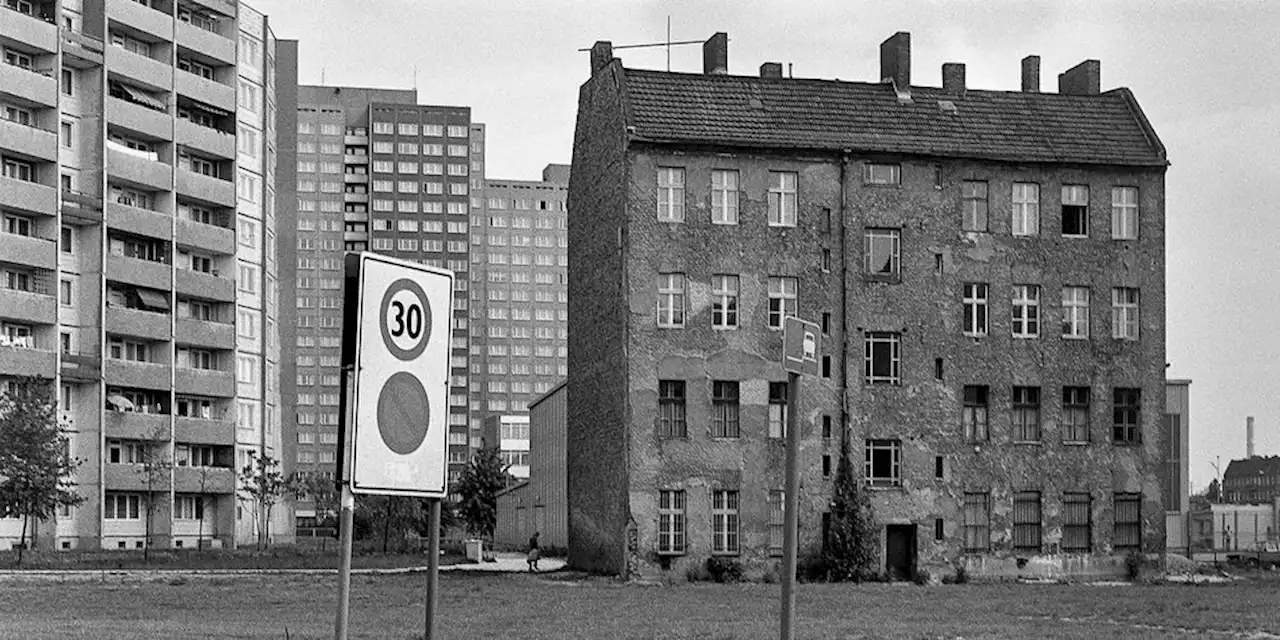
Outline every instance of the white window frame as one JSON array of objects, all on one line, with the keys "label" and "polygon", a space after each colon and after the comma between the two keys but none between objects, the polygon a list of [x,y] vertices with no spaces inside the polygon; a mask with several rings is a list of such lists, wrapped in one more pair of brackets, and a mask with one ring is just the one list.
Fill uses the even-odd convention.
[{"label": "white window frame", "polygon": [[[900,277],[900,255],[901,233],[899,229],[879,228],[865,228],[864,233],[864,272],[867,276],[884,279],[896,279]],[[875,269],[877,260],[873,258],[873,248],[888,240],[891,252],[888,273]]]},{"label": "white window frame", "polygon": [[735,170],[712,170],[711,192],[712,204],[711,220],[712,224],[725,225],[737,225],[739,221],[739,172]]},{"label": "white window frame", "polygon": [[1069,339],[1089,339],[1089,303],[1090,292],[1088,287],[1066,286],[1062,290],[1062,322],[1063,328],[1062,337]]},{"label": "white window frame", "polygon": [[685,323],[685,299],[686,295],[685,278],[684,273],[659,273],[658,278],[657,315],[657,326],[663,328],[682,328]]},{"label": "white window frame", "polygon": [[798,281],[797,277],[777,276],[769,276],[767,283],[769,301],[768,302],[768,325],[770,329],[781,330],[783,326],[785,317],[789,315],[794,316],[798,314]]},{"label": "white window frame", "polygon": [[740,492],[736,490],[712,490],[712,535],[713,539],[712,550],[712,555],[738,555],[740,546],[740,518],[739,514],[740,502]]},{"label": "white window frame", "polygon": [[[1069,238],[1087,238],[1089,234],[1089,198],[1090,194],[1088,185],[1064,184],[1061,189],[1061,197],[1062,213],[1064,229],[1062,235]],[[1067,215],[1066,210],[1067,206],[1076,207],[1083,207],[1083,233],[1066,233],[1065,224]]]},{"label": "white window frame", "polygon": [[1027,182],[1015,182],[1012,186],[1012,192],[1011,196],[1012,206],[1011,235],[1016,236],[1037,236],[1040,232],[1039,184]]},{"label": "white window frame", "polygon": [[[864,382],[869,385],[884,384],[897,385],[901,384],[901,337],[900,333],[877,331],[866,331],[864,335]],[[875,347],[880,344],[889,344],[889,375],[885,376],[875,375]]]},{"label": "white window frame", "polygon": [[740,280],[739,275],[717,274],[712,276],[712,328],[719,330],[732,330],[739,328],[739,302]]},{"label": "white window frame", "polygon": [[1137,240],[1139,232],[1139,192],[1137,187],[1112,187],[1112,238],[1118,240]]},{"label": "white window frame", "polygon": [[[893,439],[869,439],[865,440],[864,449],[865,456],[864,463],[864,477],[867,486],[876,487],[897,487],[902,486],[902,447],[901,440]],[[876,475],[877,467],[874,463],[876,452],[890,452],[890,466],[888,475]]]},{"label": "white window frame", "polygon": [[770,184],[768,192],[768,217],[767,224],[771,227],[795,227],[797,223],[798,195],[798,173],[782,171],[769,171]]},{"label": "white window frame", "polygon": [[1012,337],[1017,338],[1038,338],[1040,334],[1041,315],[1040,310],[1041,286],[1029,284],[1014,284],[1012,288],[1011,302],[1012,312]]},{"label": "white window frame", "polygon": [[666,222],[683,222],[685,205],[685,169],[678,167],[659,167],[657,174],[658,195],[657,199],[658,207],[657,216],[659,221]]},{"label": "white window frame", "polygon": [[1112,292],[1112,338],[1124,340],[1138,340],[1140,331],[1139,317],[1140,309],[1140,292],[1138,288],[1126,287],[1113,287]]},{"label": "white window frame", "polygon": [[687,496],[684,490],[660,490],[658,504],[658,553],[665,555],[683,555],[686,551],[687,538],[686,515]]},{"label": "white window frame", "polygon": [[965,336],[974,337],[983,337],[989,334],[989,292],[990,288],[987,283],[964,283],[962,291],[963,319],[963,332]]}]

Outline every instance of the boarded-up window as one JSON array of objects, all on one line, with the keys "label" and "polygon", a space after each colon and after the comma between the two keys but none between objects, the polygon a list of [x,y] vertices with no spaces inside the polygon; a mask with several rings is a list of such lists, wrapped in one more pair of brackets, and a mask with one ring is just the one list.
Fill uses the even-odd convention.
[{"label": "boarded-up window", "polygon": [[1091,499],[1089,493],[1064,493],[1063,498],[1063,536],[1061,545],[1062,551],[1081,551],[1088,552],[1091,548]]},{"label": "boarded-up window", "polygon": [[1041,538],[1042,526],[1040,493],[1036,491],[1016,492],[1014,499],[1014,514],[1013,545],[1016,551],[1031,552],[1039,552],[1041,548]]},{"label": "boarded-up window", "polygon": [[967,493],[964,495],[963,520],[964,550],[968,552],[980,552],[989,550],[990,536],[990,524],[989,493]]},{"label": "boarded-up window", "polygon": [[1114,497],[1114,522],[1113,547],[1117,550],[1139,550],[1141,546],[1141,493],[1117,493]]}]

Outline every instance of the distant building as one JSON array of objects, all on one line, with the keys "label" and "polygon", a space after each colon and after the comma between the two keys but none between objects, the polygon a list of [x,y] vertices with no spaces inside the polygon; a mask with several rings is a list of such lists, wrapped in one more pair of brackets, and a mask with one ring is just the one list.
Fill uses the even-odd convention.
[{"label": "distant building", "polygon": [[1267,504],[1228,504],[1220,503],[1204,504],[1190,513],[1193,551],[1200,552],[1216,551],[1220,552],[1257,550],[1261,546],[1274,545],[1280,542],[1280,500]]},{"label": "distant building", "polygon": [[528,480],[530,476],[529,458],[530,454],[530,416],[495,415],[484,419],[483,436],[481,440],[482,445],[487,447],[498,446],[502,462],[507,468],[507,473],[518,482]]},{"label": "distant building", "polygon": [[1250,458],[1231,461],[1223,475],[1223,502],[1239,504],[1269,504],[1280,498],[1280,456],[1255,456]]},{"label": "distant building", "polygon": [[1189,472],[1190,390],[1191,380],[1171,380],[1166,380],[1166,409],[1163,419],[1162,441],[1165,447],[1162,492],[1165,503],[1166,537],[1168,549],[1184,549],[1190,545],[1188,519],[1191,513]]},{"label": "distant building", "polygon": [[566,384],[562,382],[529,405],[530,464],[529,481],[502,493],[498,499],[498,513],[495,542],[517,548],[527,544],[527,540],[535,531],[540,533],[540,544],[544,547],[566,548],[568,544],[566,481],[567,417]]}]

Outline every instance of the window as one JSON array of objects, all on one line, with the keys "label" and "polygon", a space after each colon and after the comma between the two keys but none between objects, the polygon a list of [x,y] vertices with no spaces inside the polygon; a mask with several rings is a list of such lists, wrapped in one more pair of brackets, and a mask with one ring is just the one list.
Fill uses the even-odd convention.
[{"label": "window", "polygon": [[1015,386],[1012,391],[1013,417],[1014,436],[1016,441],[1029,442],[1037,442],[1041,441],[1040,416],[1040,387]]},{"label": "window", "polygon": [[658,433],[660,437],[687,437],[685,381],[661,380],[659,384],[659,406]]},{"label": "window", "polygon": [[714,275],[712,281],[712,324],[714,329],[734,329],[738,327],[738,305],[739,277],[735,275]]},{"label": "window", "polygon": [[787,419],[788,382],[769,382],[768,391],[768,438],[786,438]]},{"label": "window", "polygon": [[10,234],[28,237],[32,236],[33,230],[33,221],[29,217],[10,214],[5,214],[3,218],[4,226],[4,232]]},{"label": "window", "polygon": [[71,69],[61,69],[60,78],[60,88],[62,93],[67,96],[74,96],[74,73]]},{"label": "window", "polygon": [[1062,291],[1063,314],[1062,321],[1062,335],[1066,338],[1089,338],[1089,289],[1085,287],[1064,287]]},{"label": "window", "polygon": [[867,439],[865,443],[865,474],[866,482],[869,486],[882,487],[894,487],[901,486],[902,482],[900,473],[901,455],[901,440]]},{"label": "window", "polygon": [[1041,549],[1041,530],[1042,526],[1040,493],[1036,491],[1023,491],[1015,493],[1014,498],[1013,529],[1013,546],[1015,551],[1038,553]]},{"label": "window", "polygon": [[1069,492],[1063,494],[1062,514],[1063,530],[1061,545],[1062,551],[1070,551],[1089,552],[1091,548],[1091,494],[1080,492]]},{"label": "window", "polygon": [[782,555],[784,548],[785,520],[785,492],[780,490],[770,490],[768,496],[769,517],[768,526],[768,532],[769,554],[775,556]]},{"label": "window", "polygon": [[984,181],[962,181],[962,231],[984,232],[988,231],[988,184]]},{"label": "window", "polygon": [[1113,510],[1114,516],[1113,547],[1116,551],[1124,550],[1136,551],[1141,549],[1141,493],[1115,493],[1114,498]]},{"label": "window", "polygon": [[681,490],[660,490],[659,494],[658,553],[663,554],[679,555],[685,553],[685,492]]},{"label": "window", "polygon": [[730,170],[712,170],[712,224],[737,225],[739,218],[739,196],[738,192],[739,172]]},{"label": "window", "polygon": [[712,552],[716,554],[737,554],[739,549],[739,525],[738,521],[739,491],[715,490],[712,493],[712,509],[713,539]]},{"label": "window", "polygon": [[1112,191],[1112,239],[1129,240],[1136,240],[1138,236],[1139,220],[1138,189],[1134,187],[1114,187]]},{"label": "window", "polygon": [[684,326],[685,302],[684,274],[676,273],[658,274],[657,326],[661,327],[678,328]]},{"label": "window", "polygon": [[107,450],[106,461],[110,464],[133,464],[144,463],[145,455],[142,443],[128,441],[116,440],[107,440]]},{"label": "window", "polygon": [[1088,237],[1088,215],[1089,187],[1084,185],[1062,185],[1062,235],[1069,237]]},{"label": "window", "polygon": [[684,182],[685,176],[683,168],[659,167],[658,172],[658,221],[682,222],[684,218],[684,205],[685,197]]},{"label": "window", "polygon": [[1016,338],[1035,338],[1039,336],[1040,314],[1040,287],[1036,285],[1012,285],[1012,335]]},{"label": "window", "polygon": [[460,125],[449,125],[447,128],[448,137],[458,137],[463,138],[467,137],[467,130],[466,126]]},{"label": "window", "polygon": [[68,149],[73,148],[73,125],[69,122],[60,122],[59,137],[61,146]]},{"label": "window", "polygon": [[6,157],[3,161],[3,171],[2,175],[7,178],[30,182],[36,182],[36,174],[34,164]]},{"label": "window", "polygon": [[137,520],[141,518],[141,496],[137,494],[127,494],[107,492],[104,496],[103,517],[108,520]]},{"label": "window", "polygon": [[965,493],[964,497],[963,510],[963,550],[967,552],[986,552],[990,546],[990,497],[988,493]]},{"label": "window", "polygon": [[768,327],[775,329],[782,329],[784,316],[797,316],[797,279],[793,277],[780,277],[770,276],[767,282],[769,299],[768,314]]},{"label": "window", "polygon": [[869,184],[894,185],[899,185],[901,182],[901,172],[900,165],[896,164],[874,163],[869,163],[866,165],[865,182]]},{"label": "window", "polygon": [[895,385],[900,384],[900,334],[889,332],[865,332],[864,337],[864,344],[865,348],[864,357],[864,376],[866,384],[888,384]]},{"label": "window", "polygon": [[896,229],[887,229],[867,228],[864,233],[865,272],[868,276],[895,279],[899,277],[900,271],[900,231]]},{"label": "window", "polygon": [[173,515],[176,520],[199,520],[203,518],[203,496],[181,495],[174,495]]},{"label": "window", "polygon": [[1039,185],[1034,183],[1022,183],[1014,182],[1012,189],[1012,216],[1011,231],[1013,236],[1034,236],[1039,234]]},{"label": "window", "polygon": [[735,381],[713,381],[712,408],[712,437],[733,438],[739,437],[739,383]]},{"label": "window", "polygon": [[73,285],[71,280],[60,279],[59,296],[60,304],[66,306],[73,306],[72,293]]},{"label": "window", "polygon": [[1117,339],[1130,340],[1137,340],[1139,336],[1139,290],[1135,288],[1117,287],[1112,289],[1112,337]]},{"label": "window", "polygon": [[1141,433],[1140,410],[1141,400],[1139,388],[1114,388],[1113,393],[1113,442],[1117,444],[1137,444],[1141,442]]},{"label": "window", "polygon": [[973,441],[984,441],[989,439],[989,387],[982,385],[966,385],[963,390],[962,423],[966,440]]},{"label": "window", "polygon": [[793,172],[782,172],[770,171],[769,176],[770,184],[768,194],[768,226],[794,227],[797,223],[798,196],[797,192],[798,174]]},{"label": "window", "polygon": [[1064,386],[1062,392],[1062,414],[1063,436],[1064,442],[1085,443],[1090,440],[1090,401],[1091,391],[1089,387],[1082,387]]},{"label": "window", "polygon": [[963,331],[965,336],[980,337],[988,334],[988,285],[984,283],[964,283],[963,288]]}]

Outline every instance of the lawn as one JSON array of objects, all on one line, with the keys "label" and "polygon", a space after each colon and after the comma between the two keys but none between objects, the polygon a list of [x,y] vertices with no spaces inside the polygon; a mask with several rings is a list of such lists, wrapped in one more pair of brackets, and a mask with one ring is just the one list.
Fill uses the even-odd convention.
[{"label": "lawn", "polygon": [[[162,549],[152,550],[147,559],[141,551],[26,551],[21,564],[17,563],[17,552],[0,552],[0,570],[16,571],[31,570],[83,570],[104,571],[142,569],[176,570],[311,569],[336,569],[340,563],[335,544],[326,548],[276,547],[262,551],[249,548],[229,550],[184,550]],[[386,569],[426,566],[428,557],[421,553],[379,553],[375,551],[353,552],[352,567],[358,569]],[[453,564],[463,560],[463,555],[450,553],[441,557],[441,565]]]},{"label": "lawn", "polygon": [[[1160,585],[1119,586],[979,584],[922,587],[914,585],[801,585],[798,597],[798,638],[1120,638],[1211,637],[1267,640],[1280,638],[1280,590],[1274,580],[1208,586]],[[0,638],[331,638],[337,584],[332,576],[281,576],[75,581],[18,577],[0,583]],[[437,638],[676,638],[721,640],[776,637],[778,608],[777,584],[641,586],[570,574],[443,574]],[[413,638],[422,632],[425,576],[419,575],[353,576],[351,626],[353,638]]]}]

